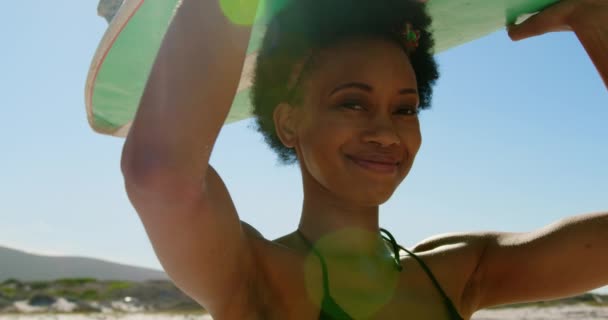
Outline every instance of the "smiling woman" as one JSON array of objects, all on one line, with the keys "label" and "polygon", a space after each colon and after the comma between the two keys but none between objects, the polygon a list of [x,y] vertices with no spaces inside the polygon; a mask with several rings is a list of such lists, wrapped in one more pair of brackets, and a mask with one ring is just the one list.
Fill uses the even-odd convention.
[{"label": "smiling woman", "polygon": [[[209,165],[209,158],[236,91],[252,28],[234,24],[216,1],[183,0],[164,39],[124,148],[122,164],[128,195],[139,214],[163,266],[178,286],[209,310],[216,319],[468,319],[476,310],[495,305],[572,295],[607,284],[608,214],[600,213],[572,217],[533,232],[519,234],[492,232],[443,235],[421,242],[413,251],[402,248],[388,231],[379,227],[379,206],[388,200],[410,171],[422,142],[418,112],[430,106],[433,82],[439,77],[433,57],[433,41],[425,3],[413,1],[384,0],[363,2],[347,0],[313,0],[288,2],[269,24],[254,69],[252,100],[259,130],[284,163],[297,163],[302,175],[304,195],[299,228],[271,242],[239,218],[229,194],[218,173]],[[581,9],[566,14],[552,6],[547,15],[568,18],[548,20],[572,26],[597,62],[597,50],[606,50],[606,26],[600,24],[608,13],[607,2],[569,1],[565,4]],[[539,25],[543,15],[511,31],[513,36]],[[566,23],[590,17],[599,23],[580,26]],[[608,71],[599,64],[598,69],[604,75]]]},{"label": "smiling woman", "polygon": [[[276,106],[282,102],[298,105],[304,103],[305,92],[317,99],[321,92],[325,98],[331,92],[330,97],[341,89],[352,89],[349,102],[369,103],[368,108],[374,104],[368,99],[374,95],[368,95],[366,101],[352,93],[357,87],[360,91],[387,90],[385,77],[407,78],[405,92],[416,92],[406,105],[409,109],[429,107],[432,94],[432,85],[439,76],[433,54],[433,39],[427,30],[431,21],[419,2],[407,1],[398,1],[388,5],[383,2],[371,2],[354,6],[344,1],[332,1],[320,3],[312,2],[295,2],[277,15],[269,25],[257,58],[251,96],[258,127],[283,162],[288,163],[296,160],[294,150],[286,147],[275,132],[273,113]],[[382,49],[374,57],[367,55],[375,46],[368,46],[366,42],[387,42],[384,47],[392,47],[392,57],[387,57],[396,64],[385,64]],[[370,79],[375,80],[374,86],[364,81],[357,84],[355,80]],[[350,60],[340,60],[344,56]],[[327,100],[318,102],[328,104]],[[353,54],[345,56],[351,50]]]},{"label": "smiling woman", "polygon": [[[406,56],[398,46],[386,41],[363,38],[343,43],[325,52],[326,60],[332,61],[331,56],[339,56],[338,62],[328,63],[319,62],[319,72],[311,74],[309,81],[303,83],[307,90],[300,106],[282,102],[275,110],[276,131],[283,145],[296,154],[300,161],[306,187],[311,182],[311,187],[319,181],[321,187],[333,190],[351,201],[366,205],[377,205],[386,201],[410,169],[421,143],[419,123],[415,112],[418,106],[418,94],[403,95],[398,92],[404,88],[416,88],[416,78]],[[337,87],[354,80],[376,90],[372,91],[362,90],[360,86],[347,86],[336,92]],[[319,222],[322,217],[312,219]],[[331,96],[326,93],[335,91]]]}]

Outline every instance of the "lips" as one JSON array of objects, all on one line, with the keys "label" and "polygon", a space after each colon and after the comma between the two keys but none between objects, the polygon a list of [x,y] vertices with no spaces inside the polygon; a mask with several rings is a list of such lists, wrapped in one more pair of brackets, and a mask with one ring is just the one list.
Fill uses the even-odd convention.
[{"label": "lips", "polygon": [[388,174],[392,174],[396,173],[400,162],[397,157],[385,155],[372,155],[368,156],[348,156],[349,159],[359,166],[365,169],[378,173]]}]

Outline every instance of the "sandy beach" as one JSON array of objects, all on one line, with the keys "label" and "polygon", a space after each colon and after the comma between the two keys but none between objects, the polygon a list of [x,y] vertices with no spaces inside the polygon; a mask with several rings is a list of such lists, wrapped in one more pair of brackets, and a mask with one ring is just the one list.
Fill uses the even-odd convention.
[{"label": "sandy beach", "polygon": [[567,305],[551,307],[540,307],[511,308],[486,310],[478,311],[471,319],[478,320],[564,320],[575,320],[608,319],[608,306],[598,307],[591,307],[584,304],[578,305]]},{"label": "sandy beach", "polygon": [[[585,320],[608,319],[608,307],[592,307],[582,304],[580,305],[572,305],[540,308],[536,307],[509,308],[501,309],[483,310],[476,313],[471,319],[476,320]],[[169,314],[165,313],[147,314],[142,313],[120,314],[110,314],[98,313],[95,314],[0,314],[0,320],[88,320],[92,319],[97,320],[212,320],[211,316],[200,314]]]},{"label": "sandy beach", "polygon": [[209,315],[197,314],[170,314],[162,313],[150,314],[146,313],[124,314],[110,314],[99,313],[95,314],[20,314],[0,315],[0,320],[213,320]]}]

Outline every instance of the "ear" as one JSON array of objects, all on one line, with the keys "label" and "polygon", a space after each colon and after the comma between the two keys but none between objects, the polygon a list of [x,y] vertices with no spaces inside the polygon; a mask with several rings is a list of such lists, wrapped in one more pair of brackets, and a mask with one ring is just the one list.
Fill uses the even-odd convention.
[{"label": "ear", "polygon": [[290,148],[294,148],[297,140],[296,129],[296,111],[294,107],[287,103],[280,103],[275,109],[273,113],[273,117],[274,123],[276,130],[277,135],[285,147]]}]

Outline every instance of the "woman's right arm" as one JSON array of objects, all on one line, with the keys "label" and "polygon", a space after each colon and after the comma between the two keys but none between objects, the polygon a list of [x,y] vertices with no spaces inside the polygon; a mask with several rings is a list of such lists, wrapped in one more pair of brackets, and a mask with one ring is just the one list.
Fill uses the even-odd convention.
[{"label": "woman's right arm", "polygon": [[251,293],[256,270],[248,233],[243,228],[228,192],[221,179],[209,164],[210,154],[234,98],[246,54],[251,28],[234,25],[224,16],[217,0],[183,0],[163,41],[124,147],[121,165],[128,195],[142,221],[156,253],[168,274],[180,288],[214,314],[222,314],[230,319],[229,312],[252,310],[251,301],[247,295]]}]

